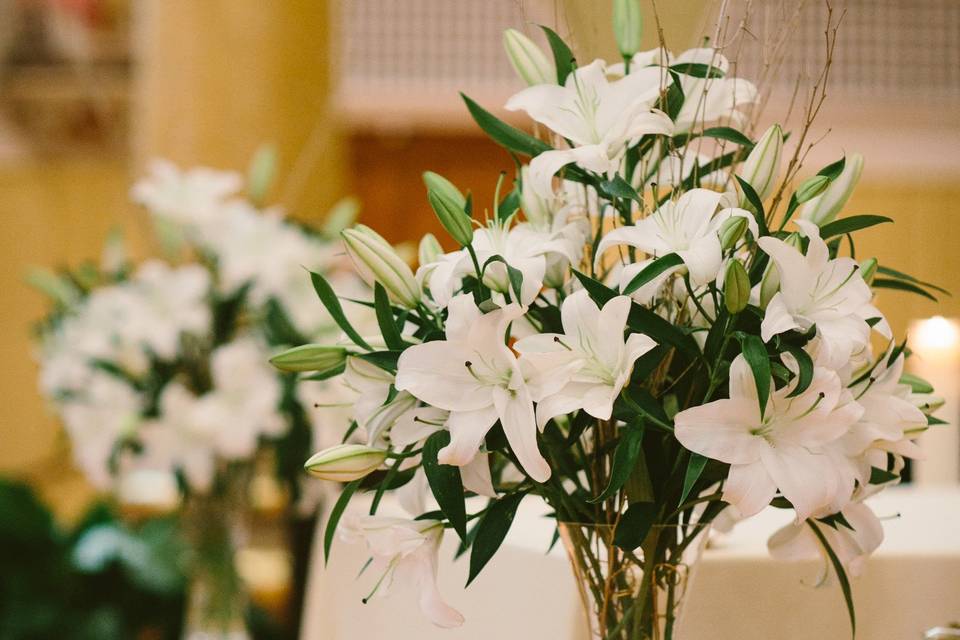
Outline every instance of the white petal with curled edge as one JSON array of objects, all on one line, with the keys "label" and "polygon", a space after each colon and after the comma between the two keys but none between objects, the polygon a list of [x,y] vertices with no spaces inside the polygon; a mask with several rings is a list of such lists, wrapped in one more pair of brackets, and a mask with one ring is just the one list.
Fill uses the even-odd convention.
[{"label": "white petal with curled edge", "polygon": [[741,398],[720,400],[687,409],[677,414],[674,419],[676,439],[686,448],[709,458],[736,465],[749,464],[759,460],[763,451],[767,446],[763,439],[751,434],[751,429],[760,424],[759,411],[756,401]]},{"label": "white petal with curled edge", "polygon": [[761,337],[766,343],[774,336],[792,330],[802,328],[786,307],[782,293],[778,292],[773,297],[766,308],[764,318],[761,324]]},{"label": "white petal with curled edge", "polygon": [[492,482],[489,458],[489,453],[479,453],[468,464],[461,466],[460,471],[463,484],[465,489],[486,497],[496,498],[497,495]]},{"label": "white petal with curled edge", "polygon": [[776,486],[760,461],[749,464],[731,466],[728,477],[724,484],[722,499],[738,508],[742,517],[746,518],[756,514],[769,505],[776,493]]},{"label": "white petal with curled edge", "polygon": [[438,461],[443,464],[450,464],[458,466],[466,465],[475,457],[486,434],[496,421],[497,415],[496,408],[492,405],[475,411],[463,412],[452,412],[447,422],[447,427],[451,435],[451,443],[438,452]]},{"label": "white petal with curled edge", "polygon": [[533,403],[526,388],[522,386],[518,389],[512,390],[499,387],[494,389],[493,395],[496,408],[506,437],[525,472],[537,482],[544,482],[551,476],[551,469],[539,451],[537,440],[537,427]]}]

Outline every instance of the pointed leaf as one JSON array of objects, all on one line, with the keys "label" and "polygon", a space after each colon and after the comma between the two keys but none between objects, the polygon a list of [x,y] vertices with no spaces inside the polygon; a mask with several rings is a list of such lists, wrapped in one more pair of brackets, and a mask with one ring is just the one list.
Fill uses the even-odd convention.
[{"label": "pointed leaf", "polygon": [[499,549],[509,530],[521,501],[526,495],[525,491],[506,495],[492,503],[485,512],[476,528],[476,533],[473,540],[468,579],[466,583],[468,587]]},{"label": "pointed leaf", "polygon": [[422,457],[422,465],[432,493],[443,513],[462,540],[466,538],[466,512],[464,500],[464,490],[461,477],[460,469],[455,466],[438,463],[437,458],[438,451],[450,443],[450,433],[444,430],[436,432],[427,438],[423,448]]},{"label": "pointed leaf", "polygon": [[337,527],[344,511],[360,484],[361,480],[354,480],[343,487],[342,491],[331,511],[326,524],[324,535],[324,562],[328,562],[330,550]]},{"label": "pointed leaf", "polygon": [[618,525],[614,534],[614,544],[618,547],[630,551],[640,546],[653,525],[658,511],[656,502],[637,502],[630,505],[627,510],[621,517]]},{"label": "pointed leaf", "polygon": [[395,321],[389,299],[385,289],[380,282],[375,282],[374,290],[375,310],[376,316],[379,326],[387,347],[391,350],[402,350],[405,345]]},{"label": "pointed leaf", "polygon": [[800,347],[790,346],[787,350],[796,359],[799,366],[798,381],[797,385],[791,393],[786,397],[797,397],[807,389],[812,382],[814,370],[814,364],[810,355]]},{"label": "pointed leaf", "polygon": [[771,380],[771,369],[770,362],[765,345],[760,337],[752,334],[740,334],[742,352],[752,371],[756,386],[761,417],[764,415],[770,390]]},{"label": "pointed leaf", "polygon": [[858,215],[837,220],[821,227],[820,232],[822,238],[825,239],[838,235],[847,234],[863,229],[883,223],[892,222],[892,219],[888,217],[875,215]]},{"label": "pointed leaf", "polygon": [[569,47],[556,32],[545,26],[541,25],[552,51],[557,74],[557,83],[563,87],[569,74],[573,72],[576,66],[576,61],[574,55]]},{"label": "pointed leaf", "polygon": [[855,639],[856,631],[856,618],[851,586],[843,565],[818,526],[812,520],[808,519],[807,522],[823,547],[834,569],[841,587],[846,605],[851,627],[851,637]]},{"label": "pointed leaf", "polygon": [[638,457],[640,453],[644,431],[644,423],[640,422],[636,425],[629,425],[623,429],[622,435],[615,451],[608,483],[605,489],[597,497],[587,500],[591,503],[597,503],[609,499],[625,484],[636,463]]},{"label": "pointed leaf", "polygon": [[682,505],[686,500],[697,481],[699,479],[708,460],[706,457],[696,453],[691,453],[685,474],[683,487],[680,499],[678,504]]},{"label": "pointed leaf", "polygon": [[465,94],[460,93],[471,115],[480,127],[497,143],[512,151],[530,156],[534,156],[551,149],[549,145],[530,135],[505,123],[481,107]]},{"label": "pointed leaf", "polygon": [[352,326],[343,311],[342,307],[336,294],[331,286],[323,276],[317,273],[310,271],[310,275],[313,286],[318,296],[335,322],[347,335],[355,344],[369,351],[373,351],[370,346],[356,331]]},{"label": "pointed leaf", "polygon": [[670,253],[655,260],[641,270],[627,285],[621,292],[626,295],[631,294],[663,273],[669,270],[684,264],[683,260],[677,253]]},{"label": "pointed leaf", "polygon": [[670,66],[670,69],[678,73],[699,78],[723,78],[725,75],[724,71],[718,67],[702,63],[679,63]]},{"label": "pointed leaf", "polygon": [[883,288],[908,292],[916,294],[936,302],[937,298],[919,286],[906,281],[882,278],[875,278],[871,284],[875,288]]}]

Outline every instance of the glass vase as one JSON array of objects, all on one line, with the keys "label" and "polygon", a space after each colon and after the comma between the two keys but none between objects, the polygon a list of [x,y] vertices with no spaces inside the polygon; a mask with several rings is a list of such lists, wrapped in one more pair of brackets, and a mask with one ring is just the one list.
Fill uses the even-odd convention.
[{"label": "glass vase", "polygon": [[184,532],[190,546],[188,599],[183,639],[188,640],[251,640],[247,625],[248,596],[236,565],[236,550],[244,543],[247,526],[245,508],[232,492],[224,494],[190,497],[184,513]]},{"label": "glass vase", "polygon": [[613,525],[586,523],[560,523],[560,535],[570,560],[586,615],[590,640],[685,640],[683,633],[683,609],[706,541],[709,525],[689,524],[656,525],[650,528],[641,545],[632,551],[626,551],[614,544],[616,529]]}]

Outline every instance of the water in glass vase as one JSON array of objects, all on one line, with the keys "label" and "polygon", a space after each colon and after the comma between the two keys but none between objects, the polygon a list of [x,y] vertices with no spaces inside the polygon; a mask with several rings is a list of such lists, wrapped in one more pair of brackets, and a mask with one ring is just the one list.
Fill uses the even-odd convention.
[{"label": "water in glass vase", "polygon": [[246,619],[248,600],[246,591],[235,562],[236,549],[242,541],[246,527],[242,509],[228,495],[191,497],[185,513],[185,532],[191,545],[190,566],[190,581],[185,626],[183,636],[184,640],[250,640]]},{"label": "water in glass vase", "polygon": [[590,640],[685,640],[683,633],[683,606],[690,589],[708,533],[709,524],[676,524],[652,526],[639,547],[629,552],[615,545],[616,525],[585,523],[560,523],[560,535],[569,556],[586,615]]}]

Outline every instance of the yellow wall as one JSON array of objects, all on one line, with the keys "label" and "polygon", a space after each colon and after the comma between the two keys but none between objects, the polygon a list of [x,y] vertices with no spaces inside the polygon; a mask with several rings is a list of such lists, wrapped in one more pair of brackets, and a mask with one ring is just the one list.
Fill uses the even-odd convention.
[{"label": "yellow wall", "polygon": [[37,371],[29,338],[30,327],[45,311],[45,299],[26,285],[23,276],[29,267],[76,263],[87,258],[98,258],[103,239],[113,226],[133,222],[127,202],[127,177],[123,161],[70,160],[0,168],[0,306],[2,317],[0,328],[0,399],[0,473],[12,473],[30,478],[67,512],[73,515],[88,493],[77,473],[72,470],[66,448],[56,422],[44,405],[36,387]]}]

